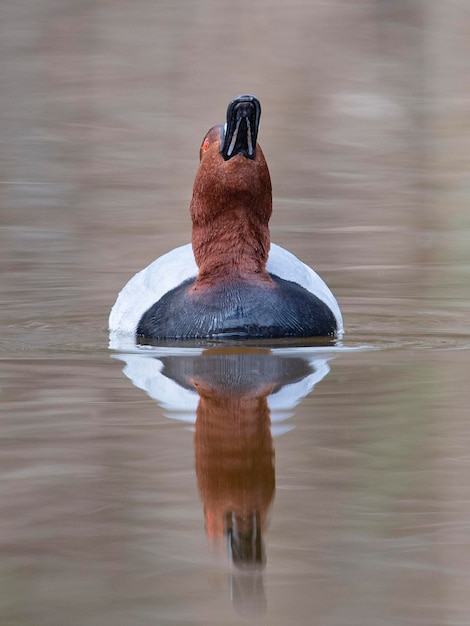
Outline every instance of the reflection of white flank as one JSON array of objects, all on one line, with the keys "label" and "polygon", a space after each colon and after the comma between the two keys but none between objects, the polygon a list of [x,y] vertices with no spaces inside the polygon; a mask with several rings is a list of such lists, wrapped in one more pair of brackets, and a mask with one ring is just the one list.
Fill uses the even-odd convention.
[{"label": "reflection of white flank", "polygon": [[[125,362],[123,372],[135,386],[146,392],[148,396],[155,400],[163,410],[165,417],[178,420],[185,423],[195,424],[199,396],[195,390],[185,388],[175,381],[162,373],[163,367],[162,361],[154,356],[133,353],[135,354],[113,354],[113,358]],[[302,357],[312,368],[313,372],[297,382],[285,385],[267,398],[268,405],[271,413],[272,431],[273,436],[284,434],[294,426],[279,425],[294,415],[294,409],[330,371],[328,361],[333,354],[312,356],[311,351],[308,357],[293,349],[289,351],[291,356]],[[175,349],[173,354],[179,352]]]},{"label": "reflection of white flank", "polygon": [[314,372],[301,380],[295,383],[281,387],[278,391],[268,397],[268,405],[271,411],[271,421],[275,423],[292,417],[293,411],[287,413],[288,409],[293,409],[313,390],[314,386],[324,378],[330,370],[326,358],[316,358],[308,361]]},{"label": "reflection of white flank", "polygon": [[196,417],[195,413],[197,408],[199,398],[196,392],[185,388],[161,373],[163,364],[160,360],[133,354],[134,355],[114,355],[114,357],[127,363],[122,371],[132,382],[136,386],[144,391],[162,407],[165,416],[174,419],[178,419],[184,422],[195,423]]}]

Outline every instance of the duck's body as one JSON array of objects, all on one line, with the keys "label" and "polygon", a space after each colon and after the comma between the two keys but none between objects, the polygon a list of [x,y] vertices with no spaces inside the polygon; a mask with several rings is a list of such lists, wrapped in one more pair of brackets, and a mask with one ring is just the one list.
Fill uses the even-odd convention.
[{"label": "duck's body", "polygon": [[[169,292],[187,282],[195,279],[198,273],[198,267],[195,260],[191,243],[176,248],[157,259],[130,279],[120,293],[112,309],[109,320],[110,330],[136,334],[141,318]],[[333,315],[336,321],[338,334],[342,331],[342,319],[339,307],[331,291],[322,279],[310,268],[289,252],[276,244],[271,244],[266,270],[272,275],[301,286],[308,294],[312,294],[322,302]]]},{"label": "duck's body", "polygon": [[315,272],[287,251],[270,243],[268,225],[272,204],[270,176],[264,156],[256,140],[260,111],[259,102],[252,96],[241,96],[229,104],[226,127],[212,127],[205,137],[200,152],[201,162],[196,176],[190,210],[193,223],[192,243],[173,250],[158,259],[131,279],[120,293],[110,315],[109,326],[112,331],[132,333],[144,339],[161,339],[336,336],[342,332],[342,319],[339,307],[331,291]]}]

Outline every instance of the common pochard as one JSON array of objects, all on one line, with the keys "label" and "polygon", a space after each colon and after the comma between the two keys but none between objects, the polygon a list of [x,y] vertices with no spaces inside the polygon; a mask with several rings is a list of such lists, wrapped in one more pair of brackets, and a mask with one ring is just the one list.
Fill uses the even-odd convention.
[{"label": "common pochard", "polygon": [[228,104],[226,126],[213,126],[204,137],[200,150],[200,164],[195,179],[190,207],[192,222],[192,243],[175,249],[160,257],[133,277],[120,292],[110,314],[109,327],[112,332],[133,333],[137,338],[145,340],[215,338],[229,339],[336,336],[341,335],[343,328],[341,312],[335,298],[323,280],[309,267],[283,248],[270,243],[269,222],[272,210],[272,191],[268,166],[257,139],[261,109],[258,99],[251,95],[240,95]]}]

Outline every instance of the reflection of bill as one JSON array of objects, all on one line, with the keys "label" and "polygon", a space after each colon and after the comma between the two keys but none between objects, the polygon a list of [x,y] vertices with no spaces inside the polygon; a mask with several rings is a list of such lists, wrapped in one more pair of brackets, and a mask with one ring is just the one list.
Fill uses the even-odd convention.
[{"label": "reflection of bill", "polygon": [[160,404],[168,416],[195,425],[195,452],[198,487],[203,502],[207,535],[215,545],[225,538],[232,561],[238,568],[255,570],[263,567],[265,560],[262,536],[267,524],[268,511],[274,495],[275,478],[272,436],[284,433],[291,428],[281,423],[292,416],[293,409],[329,371],[328,361],[332,356],[332,351],[302,348],[266,349],[233,346],[203,350],[196,349],[158,348],[130,354],[117,354],[113,356],[125,362],[124,372],[136,386],[144,390]]},{"label": "reflection of bill", "polygon": [[208,538],[215,545],[226,542],[231,561],[235,566],[230,575],[229,586],[233,605],[240,614],[252,618],[265,612],[266,603],[261,572],[266,560],[262,537],[267,525],[269,511],[275,491],[273,436],[290,430],[282,422],[292,416],[292,410],[329,371],[328,361],[334,352],[301,348],[293,349],[263,349],[231,346],[204,350],[185,348],[181,349],[157,348],[136,353],[112,355],[126,363],[124,371],[136,386],[144,390],[162,406],[166,416],[195,425],[195,463],[199,493],[204,506],[205,527]]}]

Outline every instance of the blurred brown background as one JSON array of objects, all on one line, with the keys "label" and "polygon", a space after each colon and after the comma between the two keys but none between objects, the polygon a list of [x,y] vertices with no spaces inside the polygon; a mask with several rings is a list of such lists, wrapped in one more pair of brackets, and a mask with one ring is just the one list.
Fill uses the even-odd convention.
[{"label": "blurred brown background", "polygon": [[[1,217],[6,237],[2,246],[13,285],[24,302],[27,314],[10,302],[7,314],[12,319],[58,315],[39,302],[63,294],[67,314],[90,313],[90,293],[101,316],[112,303],[115,292],[131,274],[171,247],[190,240],[188,207],[201,137],[210,126],[224,121],[227,102],[237,93],[254,92],[263,106],[260,139],[271,169],[275,202],[271,237],[323,272],[340,299],[351,298],[367,287],[369,296],[404,296],[430,278],[420,274],[420,265],[458,254],[461,243],[450,230],[468,228],[469,171],[469,8],[466,2],[395,1],[281,3],[265,1],[231,3],[198,1],[157,2],[17,1],[3,6],[1,25]],[[354,301],[345,313],[351,327]]]},{"label": "blurred brown background", "polygon": [[[266,537],[266,612],[257,623],[304,626],[437,626],[470,623],[468,406],[470,267],[470,4],[465,0],[220,1],[212,0],[17,0],[4,2],[0,10],[0,118],[1,334],[0,613],[2,626],[64,626],[238,624],[231,575],[208,549],[194,470],[193,435],[122,375],[122,363],[109,359],[107,317],[119,289],[139,268],[190,237],[189,203],[201,139],[211,125],[223,122],[228,101],[238,93],[255,93],[262,105],[260,141],[270,166],[274,193],[272,239],[317,269],[333,289],[345,316],[345,352],[338,352],[329,374],[295,411],[292,431],[274,440],[277,491]],[[376,350],[348,351],[365,345]]]}]

